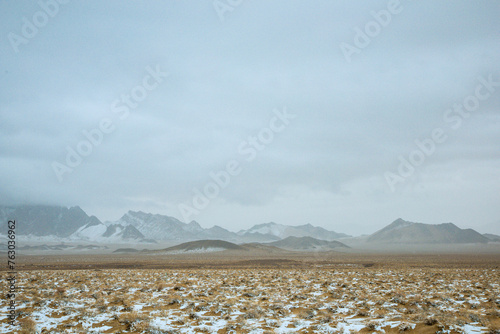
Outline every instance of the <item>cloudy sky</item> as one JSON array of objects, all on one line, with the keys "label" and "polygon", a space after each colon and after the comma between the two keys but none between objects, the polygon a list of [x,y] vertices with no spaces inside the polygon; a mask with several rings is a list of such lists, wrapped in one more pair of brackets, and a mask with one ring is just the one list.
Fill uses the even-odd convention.
[{"label": "cloudy sky", "polygon": [[452,222],[484,232],[500,233],[500,29],[499,1],[456,1],[452,3],[429,1],[225,1],[66,1],[0,1],[0,204],[38,204],[77,205],[102,220],[116,220],[129,209],[165,214],[187,221],[196,220],[205,228],[216,224],[234,231],[270,221],[293,225],[309,223],[349,234],[369,234],[398,218],[425,223]]}]

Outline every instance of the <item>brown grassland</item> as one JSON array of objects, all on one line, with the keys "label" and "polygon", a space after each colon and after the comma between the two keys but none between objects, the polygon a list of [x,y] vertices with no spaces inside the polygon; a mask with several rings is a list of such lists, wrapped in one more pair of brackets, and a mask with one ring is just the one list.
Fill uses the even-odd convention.
[{"label": "brown grassland", "polygon": [[[5,333],[391,333],[407,332],[428,333],[500,333],[500,254],[384,255],[325,253],[260,253],[244,254],[227,251],[214,253],[167,255],[163,254],[109,255],[23,256],[17,268],[17,327],[10,327],[5,312],[1,315],[0,332]],[[2,271],[1,290],[7,291],[7,271]],[[6,311],[7,296],[3,293],[0,306]]]}]

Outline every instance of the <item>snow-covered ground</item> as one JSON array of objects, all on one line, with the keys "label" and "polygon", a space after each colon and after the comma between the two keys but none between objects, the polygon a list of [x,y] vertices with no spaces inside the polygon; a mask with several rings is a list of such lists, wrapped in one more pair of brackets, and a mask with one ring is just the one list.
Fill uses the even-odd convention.
[{"label": "snow-covered ground", "polygon": [[[19,316],[17,321],[29,328],[29,319],[33,320],[36,332],[59,333],[313,333],[394,333],[398,332],[487,333],[500,327],[500,272],[493,269],[396,269],[356,268],[333,269],[319,268],[312,270],[253,270],[249,269],[215,270],[99,270],[18,272],[19,293],[16,299]],[[0,333],[17,332],[7,322],[6,299],[1,298]],[[2,273],[1,290],[7,291],[6,273]]]}]

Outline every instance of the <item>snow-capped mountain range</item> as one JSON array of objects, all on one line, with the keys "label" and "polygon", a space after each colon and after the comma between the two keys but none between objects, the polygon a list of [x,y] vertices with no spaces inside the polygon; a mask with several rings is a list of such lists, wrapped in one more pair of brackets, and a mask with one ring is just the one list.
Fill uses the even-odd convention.
[{"label": "snow-capped mountain range", "polygon": [[[173,217],[136,211],[129,211],[116,221],[101,222],[96,216],[89,216],[78,206],[69,208],[58,206],[23,205],[25,206],[0,206],[0,221],[6,222],[0,225],[0,238],[5,240],[7,233],[7,220],[16,220],[16,235],[23,241],[63,242],[82,241],[107,244],[116,243],[151,243],[165,241],[177,241],[181,242],[201,240],[220,240],[236,243],[271,243],[292,237],[301,238],[312,238],[327,241],[350,237],[348,235],[331,231],[309,224],[298,226],[289,226],[271,222],[254,226],[247,230],[242,230],[236,233],[219,226],[204,228],[194,221],[186,224]],[[461,229],[451,223],[435,225],[408,222],[398,218],[393,223],[365,238],[365,243],[402,244],[451,244],[500,242],[500,237],[493,235],[483,235],[471,229]]]},{"label": "snow-capped mountain range", "polygon": [[[195,220],[187,224],[173,217],[136,211],[129,211],[118,220],[113,222],[107,221],[102,223],[96,216],[89,216],[78,206],[69,208],[56,206],[41,206],[26,205],[14,207],[0,206],[0,218],[3,222],[13,218],[18,222],[16,234],[28,239],[48,241],[81,241],[114,243],[149,242],[172,240],[181,241],[213,239],[224,240],[232,242],[267,242],[280,240],[291,236],[300,237],[306,236],[324,240],[333,240],[338,238],[347,237],[347,235],[330,231],[320,227],[316,227],[309,224],[300,226],[290,226],[273,223],[256,225],[248,230],[242,230],[237,233],[230,231],[219,226],[203,229]],[[0,234],[6,235],[6,230],[0,230]]]}]

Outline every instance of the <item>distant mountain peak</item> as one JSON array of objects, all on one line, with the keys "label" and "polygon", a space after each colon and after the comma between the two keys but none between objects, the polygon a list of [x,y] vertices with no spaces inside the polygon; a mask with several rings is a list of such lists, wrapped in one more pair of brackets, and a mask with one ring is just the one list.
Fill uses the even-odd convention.
[{"label": "distant mountain peak", "polygon": [[398,227],[401,226],[407,226],[416,223],[412,222],[406,221],[401,218],[398,218],[389,225],[390,226]]},{"label": "distant mountain peak", "polygon": [[369,236],[367,239],[368,242],[391,243],[412,243],[423,244],[430,243],[434,244],[441,243],[486,243],[488,239],[472,229],[462,229],[451,223],[444,223],[435,225],[429,224],[408,222],[400,218],[385,227]]},{"label": "distant mountain peak", "polygon": [[319,239],[328,240],[332,240],[348,236],[345,234],[329,231],[321,227],[315,227],[309,223],[304,225],[296,226],[292,226],[280,224],[273,222],[268,223],[258,224],[247,230],[242,230],[238,232],[238,235],[243,236],[249,236],[266,235],[276,237],[280,239],[286,238],[290,236],[301,237],[307,236]]},{"label": "distant mountain peak", "polygon": [[14,218],[24,223],[19,225],[16,233],[19,235],[30,235],[40,237],[52,236],[55,238],[66,238],[70,236],[82,227],[89,223],[100,223],[97,218],[89,216],[78,206],[69,207],[49,205],[22,205],[10,207],[0,207],[0,214],[3,220]]},{"label": "distant mountain peak", "polygon": [[187,225],[191,226],[201,228],[200,224],[197,222],[193,220],[194,221],[192,221]]},{"label": "distant mountain peak", "polygon": [[304,251],[326,251],[338,248],[349,248],[348,246],[336,240],[332,241],[322,240],[307,236],[301,237],[290,236],[281,240],[269,243],[271,245],[280,248],[289,250]]}]

